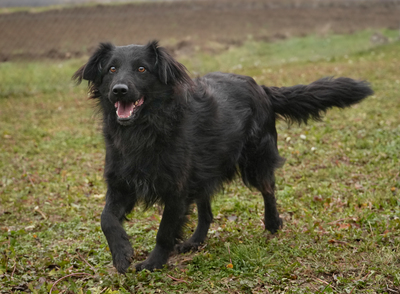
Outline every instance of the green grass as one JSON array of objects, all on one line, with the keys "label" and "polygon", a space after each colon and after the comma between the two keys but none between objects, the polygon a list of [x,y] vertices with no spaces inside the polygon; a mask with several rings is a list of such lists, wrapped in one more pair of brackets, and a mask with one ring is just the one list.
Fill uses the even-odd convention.
[{"label": "green grass", "polygon": [[[216,196],[213,205],[215,220],[211,227],[206,244],[199,252],[172,256],[168,267],[155,273],[129,271],[125,277],[115,273],[106,241],[100,229],[99,217],[104,203],[105,186],[102,179],[104,151],[100,128],[100,118],[96,113],[93,102],[87,99],[84,86],[74,87],[69,78],[85,60],[0,64],[0,212],[0,293],[19,292],[48,293],[54,284],[53,293],[351,293],[393,293],[400,290],[399,258],[400,242],[400,114],[399,42],[394,40],[395,32],[385,31],[394,38],[390,44],[379,46],[369,44],[370,33],[363,32],[348,36],[309,37],[287,40],[271,44],[253,42],[216,56],[196,55],[190,60],[183,60],[191,72],[202,73],[218,69],[251,75],[261,84],[283,86],[310,82],[324,76],[349,76],[370,81],[376,94],[350,109],[329,111],[323,121],[300,126],[278,122],[279,151],[288,161],[277,173],[277,194],[279,209],[285,222],[283,230],[273,237],[263,231],[262,217],[263,205],[259,194],[246,188],[238,181],[227,184],[223,192]],[[135,262],[142,261],[153,248],[160,217],[160,207],[155,207],[145,211],[139,206],[130,216],[125,226],[135,249]],[[193,213],[186,235],[195,227],[196,217]]]},{"label": "green grass", "polygon": [[[243,73],[244,72],[252,72],[261,69],[268,71],[272,70],[278,65],[283,65],[295,63],[307,63],[325,60],[334,62],[336,58],[345,57],[355,53],[367,52],[378,46],[370,41],[373,31],[363,31],[348,35],[340,35],[334,34],[325,36],[318,36],[312,35],[301,38],[297,37],[279,41],[272,43],[249,41],[239,48],[233,47],[226,52],[215,56],[200,52],[196,57],[185,58],[182,62],[197,73],[204,74],[210,71],[219,71]],[[382,30],[380,33],[392,41],[399,38],[399,32],[396,30]]]},{"label": "green grass", "polygon": [[[78,7],[85,8],[85,7],[102,6],[109,6],[126,5],[127,3],[123,1],[117,1],[109,3],[100,3],[92,2],[82,3],[64,4],[60,4],[45,6],[32,7],[28,6],[14,7],[0,7],[0,14],[6,14],[22,12],[37,13],[46,12],[52,10],[61,10],[70,9]],[[131,2],[131,5],[134,4],[146,5],[147,4],[146,0],[139,0]]]}]

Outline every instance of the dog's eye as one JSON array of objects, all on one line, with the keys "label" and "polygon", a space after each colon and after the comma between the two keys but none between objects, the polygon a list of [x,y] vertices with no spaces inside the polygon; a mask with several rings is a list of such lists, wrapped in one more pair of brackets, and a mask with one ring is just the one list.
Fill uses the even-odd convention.
[{"label": "dog's eye", "polygon": [[116,67],[112,66],[111,68],[110,66],[109,72],[111,73],[115,73],[117,71]]},{"label": "dog's eye", "polygon": [[142,73],[146,71],[147,70],[143,67],[139,67],[138,70],[138,71]]}]

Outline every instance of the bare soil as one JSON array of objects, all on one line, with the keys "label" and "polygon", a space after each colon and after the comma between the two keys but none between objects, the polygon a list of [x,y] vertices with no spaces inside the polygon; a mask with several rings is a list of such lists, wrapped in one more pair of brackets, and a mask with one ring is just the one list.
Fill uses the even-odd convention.
[{"label": "bare soil", "polygon": [[54,9],[42,12],[29,11],[0,14],[0,61],[22,59],[57,58],[55,59],[78,57],[92,52],[99,42],[109,41],[119,45],[135,43],[142,44],[154,39],[160,40],[162,45],[166,46],[176,54],[190,54],[197,50],[203,50],[210,53],[222,51],[231,46],[237,46],[250,39],[271,41],[294,36],[303,36],[308,34],[347,33],[365,29],[380,29],[385,28],[400,29],[400,0],[288,0],[284,1],[270,0],[220,0],[216,1],[200,0],[197,1],[138,3],[119,5],[103,5]]}]

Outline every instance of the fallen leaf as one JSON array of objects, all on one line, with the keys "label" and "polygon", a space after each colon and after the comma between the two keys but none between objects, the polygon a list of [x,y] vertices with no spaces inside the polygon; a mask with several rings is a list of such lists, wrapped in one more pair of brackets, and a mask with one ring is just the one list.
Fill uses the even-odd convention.
[{"label": "fallen leaf", "polygon": [[355,189],[359,190],[365,188],[360,184],[357,183],[353,186],[355,186]]},{"label": "fallen leaf", "polygon": [[350,228],[351,226],[351,224],[345,223],[341,224],[338,224],[338,228],[341,230],[346,230]]},{"label": "fallen leaf", "polygon": [[235,221],[237,218],[237,216],[233,215],[231,216],[229,216],[228,219],[230,221]]}]

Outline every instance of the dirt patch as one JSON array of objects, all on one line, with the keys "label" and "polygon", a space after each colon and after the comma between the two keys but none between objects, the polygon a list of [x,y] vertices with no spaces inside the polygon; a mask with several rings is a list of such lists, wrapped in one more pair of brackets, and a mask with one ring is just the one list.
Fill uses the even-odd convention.
[{"label": "dirt patch", "polygon": [[171,2],[131,4],[112,6],[102,5],[87,7],[66,8],[37,13],[29,12],[20,12],[0,15],[0,61],[20,59],[53,58],[57,59],[75,57],[90,53],[100,42],[109,41],[119,45],[135,43],[144,43],[156,38],[176,54],[189,54],[197,50],[206,50],[212,53],[241,44],[248,39],[265,40],[269,41],[294,36],[301,36],[309,34],[348,33],[364,29],[379,29],[384,28],[399,29],[400,1],[368,0],[289,0],[285,1],[239,0],[226,0],[212,1],[205,0],[201,1]]}]

